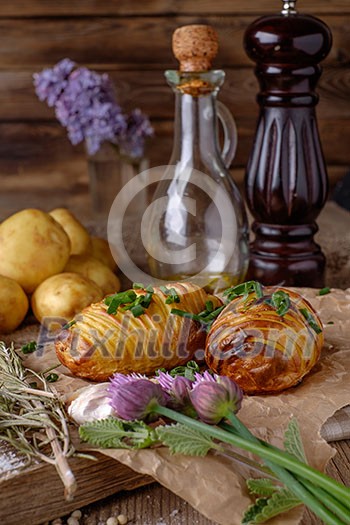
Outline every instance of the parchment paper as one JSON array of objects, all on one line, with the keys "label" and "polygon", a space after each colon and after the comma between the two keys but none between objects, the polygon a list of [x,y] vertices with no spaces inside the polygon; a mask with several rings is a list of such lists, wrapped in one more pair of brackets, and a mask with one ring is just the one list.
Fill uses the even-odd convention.
[{"label": "parchment paper", "polygon": [[[245,424],[257,435],[278,446],[282,446],[284,432],[290,418],[294,416],[298,418],[309,463],[316,468],[324,470],[327,463],[334,454],[334,450],[320,435],[321,426],[337,409],[350,404],[350,290],[333,290],[330,294],[320,297],[315,289],[301,289],[301,293],[308,298],[319,313],[323,322],[326,342],[320,361],[309,375],[296,387],[278,395],[246,397],[239,415]],[[243,512],[251,501],[245,488],[244,477],[247,473],[246,468],[226,457],[211,455],[204,458],[195,458],[183,456],[171,456],[165,448],[153,450],[130,451],[124,450],[104,450],[103,453],[127,465],[136,471],[147,474],[183,498],[207,517],[222,525],[240,525]],[[61,378],[55,385],[59,392],[68,395],[88,383],[72,377],[64,367],[60,367]],[[57,362],[51,343],[41,358],[32,353],[26,360],[26,365],[39,371]],[[300,507],[270,522],[275,525],[297,525],[301,519],[304,508]],[[28,330],[34,330],[29,328],[23,330],[17,339],[17,343],[28,341]],[[7,337],[7,342],[11,342],[11,337]],[[327,324],[330,320],[333,324]]]}]

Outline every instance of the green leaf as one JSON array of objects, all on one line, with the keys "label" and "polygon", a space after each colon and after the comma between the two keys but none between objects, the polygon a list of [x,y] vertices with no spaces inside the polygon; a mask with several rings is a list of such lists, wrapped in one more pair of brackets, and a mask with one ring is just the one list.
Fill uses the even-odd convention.
[{"label": "green leaf", "polygon": [[209,438],[204,434],[185,425],[177,423],[179,424],[156,427],[156,433],[158,437],[164,445],[168,446],[172,454],[180,453],[181,454],[193,456],[206,456],[210,449],[217,447],[211,438]]},{"label": "green leaf", "polygon": [[289,423],[284,437],[284,444],[285,450],[295,457],[300,461],[307,464],[307,460],[302,440],[298,423],[296,418],[292,418]]},{"label": "green leaf", "polygon": [[318,334],[322,332],[322,328],[319,325],[314,317],[309,311],[307,308],[301,308],[303,309],[299,309],[299,310],[308,323],[311,328]]},{"label": "green leaf", "polygon": [[290,307],[290,298],[288,294],[282,290],[281,290],[274,292],[271,297],[271,302],[272,306],[276,309],[277,315],[282,316],[286,314]]},{"label": "green leaf", "polygon": [[247,525],[256,523],[255,518],[261,513],[263,509],[268,503],[268,498],[260,498],[256,500],[254,504],[250,505],[245,512],[244,515],[242,519],[242,525]]},{"label": "green leaf", "polygon": [[255,504],[248,508],[243,518],[242,523],[246,525],[251,523],[254,524],[262,523],[269,520],[273,517],[288,511],[300,505],[301,503],[289,489],[279,489],[269,498],[260,498],[256,500]]},{"label": "green leaf", "polygon": [[268,478],[258,478],[260,479],[251,478],[246,481],[246,483],[250,493],[255,494],[259,496],[270,496],[279,488],[275,485],[274,481]]},{"label": "green leaf", "polygon": [[112,417],[104,419],[89,422],[79,427],[79,434],[81,439],[95,446],[106,448],[134,448],[138,449],[148,447],[158,441],[157,440],[153,429],[141,421],[125,421]]}]

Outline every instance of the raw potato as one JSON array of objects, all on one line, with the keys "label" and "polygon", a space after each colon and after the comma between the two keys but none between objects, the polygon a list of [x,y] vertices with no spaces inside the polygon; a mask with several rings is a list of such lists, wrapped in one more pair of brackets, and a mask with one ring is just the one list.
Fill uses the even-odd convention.
[{"label": "raw potato", "polygon": [[34,314],[38,321],[42,323],[45,318],[64,318],[67,322],[71,319],[84,308],[93,303],[101,300],[103,296],[101,289],[92,281],[76,273],[62,273],[53,276],[44,281],[35,291],[31,300],[31,304]]},{"label": "raw potato", "polygon": [[116,262],[113,257],[109,247],[108,241],[102,238],[96,237],[91,237],[92,247],[92,255],[107,266],[113,271],[116,271],[117,266]]},{"label": "raw potato", "polygon": [[120,282],[117,276],[109,268],[96,258],[90,255],[72,255],[69,260],[65,268],[65,272],[76,272],[93,281],[100,287],[104,295],[114,293],[120,291]]},{"label": "raw potato", "polygon": [[79,254],[88,253],[91,249],[91,241],[90,236],[88,232],[84,227],[77,219],[68,209],[64,208],[58,208],[53,210],[49,213],[63,228],[67,234],[70,240],[71,244],[71,254]]},{"label": "raw potato", "polygon": [[53,219],[49,214],[37,209],[25,209],[11,216],[0,225],[0,274],[11,278],[21,285],[25,292],[32,293],[39,284],[52,275],[62,272],[68,260],[71,248],[69,238],[60,224]]},{"label": "raw potato", "polygon": [[12,333],[21,323],[25,317],[28,310],[29,305],[27,297],[20,285],[12,279],[0,275],[0,334]]}]

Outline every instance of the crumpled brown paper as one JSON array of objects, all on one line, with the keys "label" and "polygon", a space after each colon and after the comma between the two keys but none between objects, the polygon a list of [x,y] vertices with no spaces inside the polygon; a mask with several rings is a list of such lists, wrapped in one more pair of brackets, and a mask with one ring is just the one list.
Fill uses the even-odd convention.
[{"label": "crumpled brown paper", "polygon": [[[319,313],[324,324],[325,344],[321,359],[316,366],[300,385],[277,395],[245,397],[239,416],[246,425],[257,435],[278,446],[282,446],[284,432],[291,417],[295,416],[299,422],[307,456],[310,464],[320,470],[324,470],[327,463],[334,454],[334,449],[325,442],[320,433],[323,423],[338,409],[350,403],[350,291],[334,290],[329,294],[321,297],[313,289],[301,289],[301,293],[312,303]],[[240,525],[242,514],[251,501],[246,489],[244,480],[247,474],[246,468],[229,458],[211,454],[203,459],[183,456],[171,456],[167,449],[160,448],[155,450],[130,451],[126,450],[107,450],[101,451],[141,473],[147,474],[183,498],[207,517],[222,525]],[[59,392],[67,395],[87,384],[85,381],[72,377],[64,367],[60,367],[61,377],[55,385]],[[51,344],[41,359],[34,354],[29,356],[25,364],[36,370],[42,370],[57,361]],[[300,507],[271,521],[275,525],[295,525],[299,523],[304,510]],[[17,343],[28,340],[28,335],[23,330]],[[330,320],[333,324],[327,324]]]}]

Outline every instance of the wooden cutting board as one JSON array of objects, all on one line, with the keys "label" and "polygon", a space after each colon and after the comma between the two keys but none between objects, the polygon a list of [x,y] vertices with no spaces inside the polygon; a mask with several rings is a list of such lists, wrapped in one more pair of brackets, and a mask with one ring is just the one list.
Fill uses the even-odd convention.
[{"label": "wooden cutting board", "polygon": [[[65,501],[63,485],[54,466],[44,463],[33,464],[23,468],[24,460],[5,443],[0,441],[0,490],[1,494],[0,517],[0,525],[38,525],[48,520],[65,515],[78,508],[111,495],[119,491],[132,490],[138,487],[149,484],[154,481],[151,477],[137,473],[115,460],[98,453],[93,453],[97,461],[81,458],[71,458],[69,462],[76,479],[78,487],[72,502]],[[9,345],[13,342],[19,347],[32,340],[36,340],[38,333],[38,325],[32,325],[33,319],[28,318],[27,326],[10,335],[4,336],[0,334],[0,340]]]},{"label": "wooden cutting board", "polygon": [[1,525],[38,525],[44,522],[69,513],[74,510],[123,490],[132,490],[136,488],[153,482],[153,478],[137,473],[120,463],[99,453],[94,453],[96,461],[78,458],[72,458],[69,463],[76,477],[78,488],[73,501],[67,502],[64,498],[63,485],[54,467],[48,464],[38,464],[22,469],[13,470],[16,464],[21,464],[22,460],[4,444],[0,445],[0,490],[1,494],[0,521]]}]

